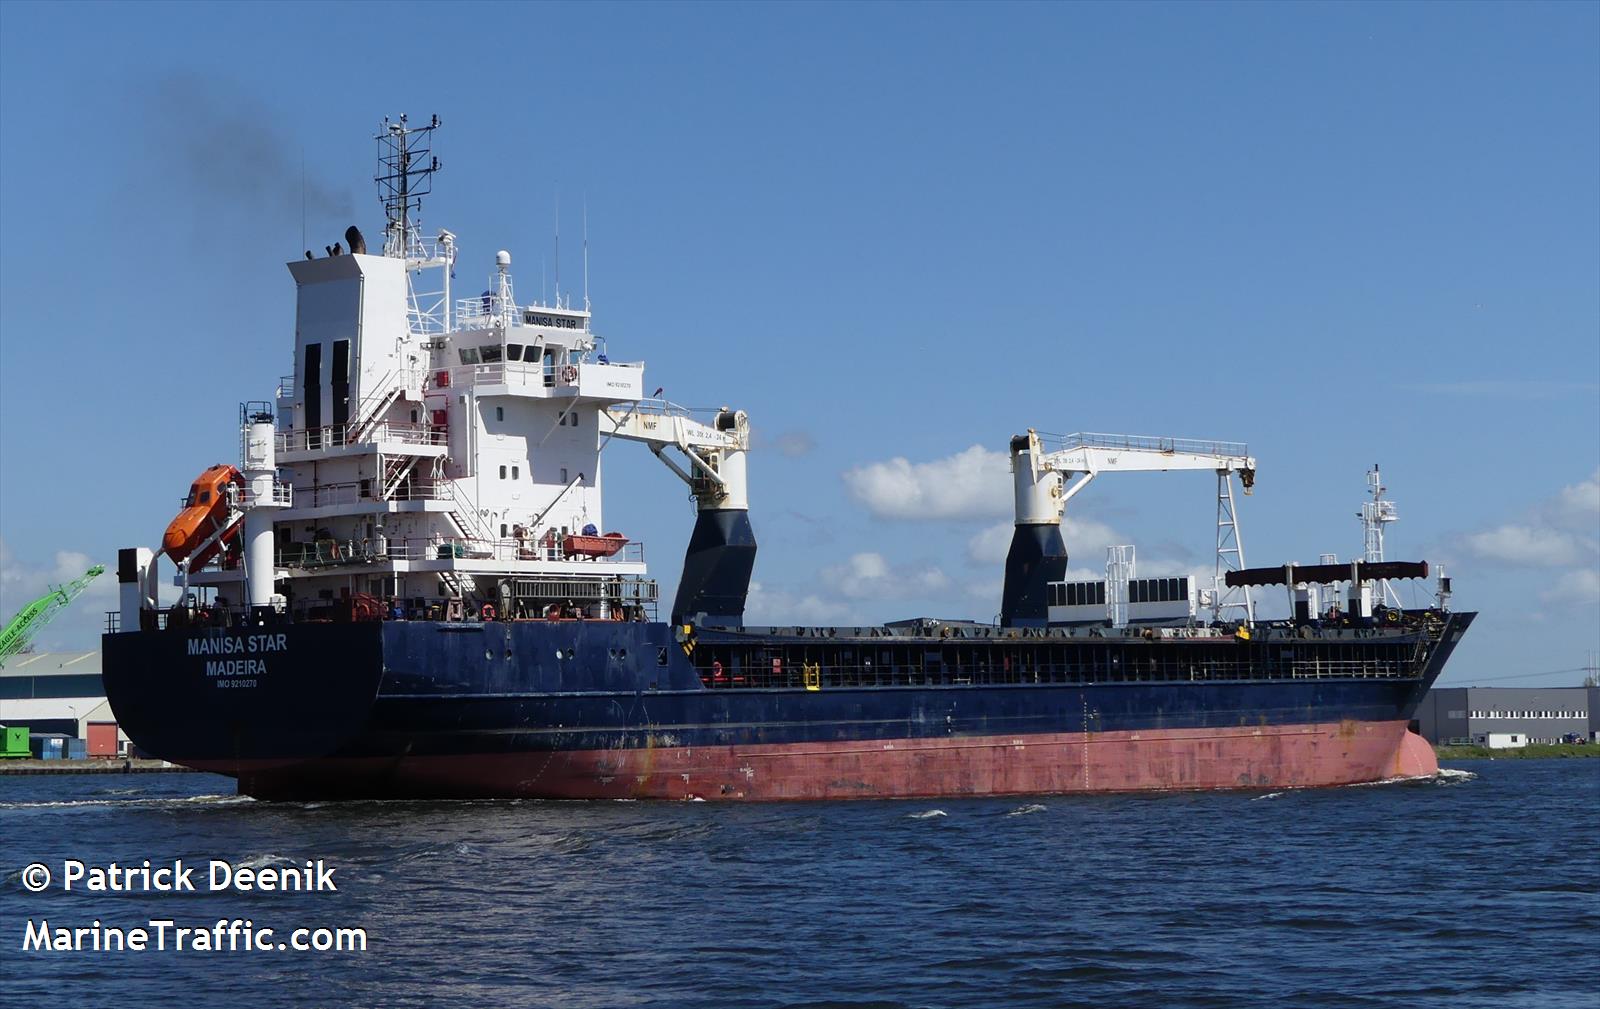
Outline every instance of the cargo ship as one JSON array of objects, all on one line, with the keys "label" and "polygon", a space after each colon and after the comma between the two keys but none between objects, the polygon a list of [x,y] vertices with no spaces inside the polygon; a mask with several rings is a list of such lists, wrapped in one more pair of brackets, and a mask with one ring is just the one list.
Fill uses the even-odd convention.
[{"label": "cargo ship", "polygon": [[[271,399],[240,406],[240,461],[205,467],[156,547],[118,552],[119,604],[103,638],[105,690],[122,728],[143,753],[236,778],[240,792],[263,799],[525,797],[786,800],[1327,786],[1434,772],[1433,751],[1411,730],[1414,711],[1475,615],[1451,610],[1442,572],[1429,607],[1401,607],[1390,581],[1428,577],[1427,564],[1383,560],[1380,542],[1393,505],[1375,492],[1360,560],[1246,568],[1233,488],[1251,489],[1257,465],[1244,444],[1029,431],[1009,439],[1017,517],[994,622],[915,619],[879,626],[745,626],[744,612],[756,555],[748,482],[750,420],[742,409],[693,412],[647,393],[642,362],[616,360],[592,327],[588,299],[517,300],[508,252],[499,252],[482,293],[455,297],[456,236],[420,227],[421,197],[431,189],[435,119],[420,127],[400,118],[379,129],[383,246],[370,252],[359,229],[287,265],[296,287],[294,366]],[[1214,472],[1218,486],[1216,576],[1135,577],[1131,547],[1111,549],[1105,579],[1069,579],[1060,523],[1067,503],[1098,476],[1128,470]],[[641,443],[686,486],[697,514],[671,607],[662,606],[641,545],[605,522],[601,459],[625,442]],[[1255,604],[1270,585],[1286,593],[1286,618],[1258,619]]]}]

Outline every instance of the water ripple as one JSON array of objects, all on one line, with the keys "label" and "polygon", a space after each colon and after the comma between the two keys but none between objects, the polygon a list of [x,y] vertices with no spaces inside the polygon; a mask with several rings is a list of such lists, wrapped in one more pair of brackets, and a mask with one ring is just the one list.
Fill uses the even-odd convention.
[{"label": "water ripple", "polygon": [[[371,949],[362,957],[7,956],[7,994],[20,1004],[42,1004],[73,991],[81,1004],[166,1007],[178,991],[193,1005],[236,1003],[240,992],[277,992],[322,1004],[739,1007],[986,1007],[1139,1006],[1468,1009],[1593,1003],[1588,965],[1600,960],[1600,868],[1586,846],[1600,830],[1600,778],[1578,762],[1500,761],[1372,787],[1229,793],[993,799],[815,804],[457,802],[257,803],[226,794],[222,778],[162,774],[131,789],[42,777],[6,780],[0,806],[12,862],[0,879],[0,921],[49,917],[53,924],[163,916],[250,917],[261,923],[357,925],[369,929]],[[338,868],[338,893],[152,895],[26,894],[19,866],[72,857],[94,862],[222,858],[261,869],[321,858]]]}]

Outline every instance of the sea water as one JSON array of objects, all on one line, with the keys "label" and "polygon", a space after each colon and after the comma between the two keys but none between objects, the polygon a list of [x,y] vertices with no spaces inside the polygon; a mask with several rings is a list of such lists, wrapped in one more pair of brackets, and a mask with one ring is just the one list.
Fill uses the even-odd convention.
[{"label": "sea water", "polygon": [[[711,1006],[715,1007],[1310,1006],[1493,1007],[1600,1005],[1600,760],[1461,761],[1438,778],[1319,790],[756,805],[601,801],[265,803],[234,796],[229,779],[201,774],[0,777],[0,973],[9,1005]],[[104,892],[61,887],[64,863],[139,865],[146,861],[259,870],[325,863],[334,889]],[[167,949],[25,948],[28,929],[128,929],[163,920]],[[296,929],[362,930],[366,949],[287,949]],[[36,862],[53,871],[51,884],[36,894],[25,885],[24,868]],[[188,948],[171,948],[177,927],[191,927]]]}]

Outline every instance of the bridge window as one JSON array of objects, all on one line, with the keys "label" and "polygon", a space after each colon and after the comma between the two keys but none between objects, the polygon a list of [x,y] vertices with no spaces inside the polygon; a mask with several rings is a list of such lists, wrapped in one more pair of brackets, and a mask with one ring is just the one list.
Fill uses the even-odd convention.
[{"label": "bridge window", "polygon": [[458,353],[461,365],[475,365],[480,363],[479,352],[476,348],[458,348]]},{"label": "bridge window", "polygon": [[506,359],[509,361],[520,361],[523,350],[523,345],[519,344],[506,344]]},{"label": "bridge window", "polygon": [[481,348],[481,359],[483,363],[488,364],[501,362],[503,358],[503,348],[499,345],[486,345]]}]

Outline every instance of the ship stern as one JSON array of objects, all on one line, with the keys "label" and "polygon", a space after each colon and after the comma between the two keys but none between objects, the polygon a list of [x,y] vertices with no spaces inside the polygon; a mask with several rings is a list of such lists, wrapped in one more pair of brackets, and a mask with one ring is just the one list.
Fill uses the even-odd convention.
[{"label": "ship stern", "polygon": [[367,722],[382,676],[381,623],[329,623],[238,627],[201,627],[109,633],[102,636],[104,689],[120,726],[142,753],[195,769],[225,774],[244,780],[253,774],[318,760],[358,737]]}]

